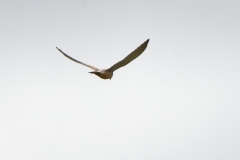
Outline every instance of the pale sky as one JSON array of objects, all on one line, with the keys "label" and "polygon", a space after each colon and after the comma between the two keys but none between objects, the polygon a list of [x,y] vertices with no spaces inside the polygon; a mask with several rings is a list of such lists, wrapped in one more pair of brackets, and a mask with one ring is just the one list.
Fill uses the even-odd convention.
[{"label": "pale sky", "polygon": [[[240,154],[240,23],[240,1],[236,0],[117,0],[33,0],[1,0],[0,5],[0,52],[1,56],[0,63],[1,82],[0,87],[0,160],[141,160],[240,160]],[[58,47],[71,56],[81,61],[99,68],[107,69],[130,53],[147,39],[150,39],[149,45],[142,55],[125,67],[121,68],[114,73],[112,80],[104,80],[94,75],[87,73],[93,70],[74,62],[63,56],[55,47]]]}]

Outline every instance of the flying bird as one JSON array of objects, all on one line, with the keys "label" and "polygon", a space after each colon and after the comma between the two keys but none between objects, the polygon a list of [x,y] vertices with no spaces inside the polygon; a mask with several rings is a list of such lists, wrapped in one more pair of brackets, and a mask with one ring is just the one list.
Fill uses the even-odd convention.
[{"label": "flying bird", "polygon": [[72,60],[78,63],[90,68],[94,70],[94,71],[88,73],[90,73],[94,74],[103,79],[109,79],[111,80],[114,71],[126,65],[135,59],[140,55],[143,53],[147,46],[149,41],[149,39],[147,40],[132,52],[122,60],[118,62],[112,66],[108,69],[99,69],[90,65],[86,64],[75,59],[71,57],[66,54],[60,49],[56,47],[63,55]]}]

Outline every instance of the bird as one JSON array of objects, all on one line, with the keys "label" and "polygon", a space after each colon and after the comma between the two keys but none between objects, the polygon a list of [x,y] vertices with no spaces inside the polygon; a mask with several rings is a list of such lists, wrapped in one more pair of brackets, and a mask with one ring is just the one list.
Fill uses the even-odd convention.
[{"label": "bird", "polygon": [[103,79],[111,79],[113,76],[113,72],[122,67],[128,64],[142,54],[147,47],[149,40],[148,38],[147,40],[123,59],[112,66],[110,68],[106,69],[99,69],[93,66],[86,64],[71,57],[65,53],[60,49],[57,46],[56,48],[65,56],[75,62],[81,64],[94,70],[94,71],[88,73],[94,74],[99,77]]}]

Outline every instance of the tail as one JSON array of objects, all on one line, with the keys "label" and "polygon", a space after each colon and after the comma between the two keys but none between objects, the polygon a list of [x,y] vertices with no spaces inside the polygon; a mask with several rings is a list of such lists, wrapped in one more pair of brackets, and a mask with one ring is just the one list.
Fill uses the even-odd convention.
[{"label": "tail", "polygon": [[97,75],[99,75],[101,73],[94,71],[90,72],[89,73]]},{"label": "tail", "polygon": [[88,73],[95,74],[98,72],[94,71],[93,71]]}]

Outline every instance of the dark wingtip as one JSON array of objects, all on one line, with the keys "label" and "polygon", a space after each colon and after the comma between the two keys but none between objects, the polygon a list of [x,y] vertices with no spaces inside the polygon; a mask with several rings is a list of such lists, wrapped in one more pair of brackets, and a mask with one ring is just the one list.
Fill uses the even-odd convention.
[{"label": "dark wingtip", "polygon": [[64,53],[60,50],[62,49],[59,49],[57,46],[56,48],[62,53]]}]

